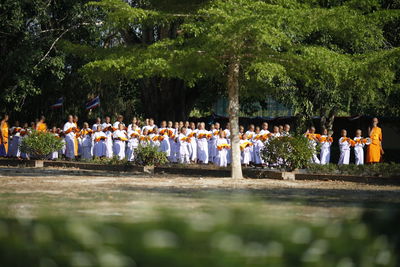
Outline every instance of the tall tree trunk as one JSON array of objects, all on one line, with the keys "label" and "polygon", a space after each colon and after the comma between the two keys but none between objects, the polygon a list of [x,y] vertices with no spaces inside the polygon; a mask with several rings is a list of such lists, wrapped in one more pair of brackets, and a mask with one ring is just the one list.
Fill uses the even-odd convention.
[{"label": "tall tree trunk", "polygon": [[231,177],[235,179],[239,179],[243,178],[241,164],[239,138],[239,81],[239,77],[240,63],[238,58],[234,57],[229,61],[228,72],[228,79],[227,84],[229,103],[228,109],[230,125],[231,137],[232,163],[231,161]]},{"label": "tall tree trunk", "polygon": [[331,108],[333,109],[330,109],[328,114],[325,113],[327,112],[323,112],[321,115],[321,119],[320,123],[321,129],[325,128],[329,131],[331,131],[333,129],[333,125],[334,121],[337,111],[337,109],[335,108]]}]

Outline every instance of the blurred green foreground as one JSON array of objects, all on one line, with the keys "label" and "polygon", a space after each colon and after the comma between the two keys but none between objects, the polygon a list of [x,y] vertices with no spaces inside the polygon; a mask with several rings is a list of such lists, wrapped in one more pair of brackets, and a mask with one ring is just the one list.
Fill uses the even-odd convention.
[{"label": "blurred green foreground", "polygon": [[399,228],[400,214],[398,210],[386,210],[365,212],[356,218],[324,219],[307,222],[285,219],[267,221],[253,209],[227,207],[206,211],[181,213],[170,210],[160,209],[157,217],[133,223],[122,221],[104,221],[93,218],[65,217],[52,217],[36,219],[11,218],[0,220],[0,266],[179,266],[336,266],[344,267],[359,266],[398,266],[400,232]]}]

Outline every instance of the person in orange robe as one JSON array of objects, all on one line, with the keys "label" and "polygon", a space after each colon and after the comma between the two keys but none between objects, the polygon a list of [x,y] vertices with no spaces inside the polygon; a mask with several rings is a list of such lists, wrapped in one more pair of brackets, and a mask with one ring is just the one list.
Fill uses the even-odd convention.
[{"label": "person in orange robe", "polygon": [[47,130],[47,126],[45,122],[45,117],[43,116],[42,115],[39,121],[36,125],[36,130],[40,132],[46,132]]},{"label": "person in orange robe", "polygon": [[[75,157],[77,157],[79,153],[78,154],[79,150],[79,141],[77,137],[78,136],[75,136],[74,147],[74,151]],[[73,122],[75,124],[77,131],[79,131],[78,124],[78,119],[79,119],[77,115],[74,115]]]},{"label": "person in orange robe", "polygon": [[8,123],[9,116],[6,114],[3,119],[0,124],[0,156],[4,157],[7,156],[8,150],[8,142],[9,132]]},{"label": "person in orange robe", "polygon": [[378,120],[377,118],[373,118],[372,123],[372,128],[369,128],[369,136],[371,140],[371,144],[368,145],[367,153],[366,158],[366,162],[370,164],[373,163],[377,163],[381,161],[381,157],[383,154],[382,143],[382,131],[380,127],[378,127]]}]

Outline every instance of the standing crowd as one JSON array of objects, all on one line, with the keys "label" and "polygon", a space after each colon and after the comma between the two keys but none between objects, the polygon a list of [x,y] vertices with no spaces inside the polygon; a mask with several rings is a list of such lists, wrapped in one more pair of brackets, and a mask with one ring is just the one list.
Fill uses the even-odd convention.
[{"label": "standing crowd", "polygon": [[[64,145],[60,151],[55,151],[50,155],[50,159],[56,159],[62,156],[70,160],[78,158],[89,160],[95,158],[109,158],[116,157],[130,161],[135,160],[135,151],[140,146],[156,146],[158,150],[166,154],[170,162],[187,164],[194,163],[207,164],[211,163],[225,168],[231,162],[230,137],[230,127],[228,122],[223,129],[218,122],[213,124],[207,129],[205,123],[162,121],[158,128],[153,119],[146,119],[143,123],[135,117],[127,127],[124,123],[122,114],[118,116],[116,121],[112,123],[110,117],[97,118],[95,123],[91,126],[86,122],[82,123],[82,128],[78,128],[78,117],[69,115],[68,120],[62,128],[55,127],[48,129],[43,115],[36,123],[20,125],[18,121],[9,129],[8,124],[8,117],[6,114],[1,122],[0,139],[0,156],[7,157],[23,158],[27,159],[30,156],[20,152],[20,142],[34,130],[51,133],[62,140]],[[272,139],[290,135],[290,125],[274,126],[270,133],[268,123],[264,122],[261,127],[250,124],[247,130],[241,125],[239,130],[240,138],[241,159],[242,165],[265,165],[261,153],[266,143]],[[363,139],[361,130],[357,130],[353,139],[347,137],[347,130],[342,130],[341,137],[338,141],[340,152],[340,158],[338,164],[349,164],[351,148],[353,148],[356,164],[364,164],[364,146],[368,146],[366,162],[370,163],[379,162],[383,151],[381,146],[382,136],[381,128],[377,127],[378,121],[375,117],[373,121],[373,126],[369,131],[369,137]],[[319,134],[315,133],[315,128],[311,127],[305,134],[314,152],[312,159],[312,163],[323,164],[330,163],[330,150],[333,142],[332,133],[325,129]]]}]

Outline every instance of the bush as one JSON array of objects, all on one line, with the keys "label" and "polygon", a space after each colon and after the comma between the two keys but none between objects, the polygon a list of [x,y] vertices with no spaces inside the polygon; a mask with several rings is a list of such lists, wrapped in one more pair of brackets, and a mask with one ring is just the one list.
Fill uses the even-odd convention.
[{"label": "bush", "polygon": [[118,156],[115,155],[111,158],[105,158],[107,157],[99,158],[95,157],[94,159],[88,159],[90,160],[84,159],[83,159],[80,161],[91,163],[109,165],[130,165],[131,163],[125,158],[121,160]]},{"label": "bush", "polygon": [[135,154],[134,163],[138,165],[145,166],[155,166],[165,164],[169,161],[168,160],[166,154],[166,153],[158,151],[158,147],[150,145],[144,146],[139,145],[137,149],[135,150]]},{"label": "bush", "polygon": [[61,139],[57,137],[50,133],[43,132],[33,131],[30,135],[24,138],[23,139],[20,145],[21,152],[29,154],[30,157],[34,159],[44,159],[48,158],[51,153],[55,151],[59,151],[63,146]]},{"label": "bush", "polygon": [[274,166],[284,170],[291,171],[297,168],[304,168],[308,166],[312,157],[313,153],[313,149],[310,145],[308,139],[302,136],[298,136],[294,137],[285,137],[275,138],[270,140],[266,142],[264,147],[261,152],[261,156],[265,162],[271,166]]},{"label": "bush", "polygon": [[221,267],[258,266],[322,266],[326,267],[341,266],[396,266],[399,262],[398,248],[399,240],[398,220],[400,215],[398,211],[366,214],[363,219],[332,221],[327,220],[323,223],[308,223],[301,221],[286,223],[267,222],[252,212],[230,209],[209,214],[195,213],[178,217],[171,211],[162,212],[155,221],[145,221],[136,223],[116,222],[67,218],[30,220],[12,219],[0,219],[0,266],[162,266]]}]

